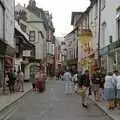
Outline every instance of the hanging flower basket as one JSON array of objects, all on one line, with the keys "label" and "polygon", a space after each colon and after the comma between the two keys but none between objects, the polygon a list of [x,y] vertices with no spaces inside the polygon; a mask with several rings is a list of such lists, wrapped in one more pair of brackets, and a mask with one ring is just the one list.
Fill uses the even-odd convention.
[{"label": "hanging flower basket", "polygon": [[92,37],[92,33],[90,29],[83,29],[82,31],[81,29],[79,41],[81,44],[85,44],[89,42],[90,41]]}]

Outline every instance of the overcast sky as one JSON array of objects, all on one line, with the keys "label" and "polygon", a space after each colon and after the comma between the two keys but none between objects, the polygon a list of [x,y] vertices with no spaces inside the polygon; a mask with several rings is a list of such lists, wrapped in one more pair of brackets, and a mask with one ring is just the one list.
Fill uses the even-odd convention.
[{"label": "overcast sky", "polygon": [[[65,35],[71,31],[72,30],[72,26],[70,25],[71,21],[71,12],[74,11],[83,11],[89,6],[90,2],[89,1],[91,0],[36,0],[37,4],[37,6],[44,9],[44,10],[48,10],[51,14],[52,13],[53,18],[53,22],[55,29],[55,33],[56,37],[61,37]],[[22,5],[24,4],[28,4],[28,1],[30,0],[15,0],[16,2],[16,4],[21,3]]]}]

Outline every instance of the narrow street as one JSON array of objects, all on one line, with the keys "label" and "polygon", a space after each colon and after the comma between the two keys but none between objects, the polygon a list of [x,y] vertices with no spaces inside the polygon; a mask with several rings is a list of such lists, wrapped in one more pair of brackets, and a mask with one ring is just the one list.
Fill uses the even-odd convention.
[{"label": "narrow street", "polygon": [[18,105],[16,110],[9,119],[10,120],[110,120],[103,112],[94,105],[91,101],[88,109],[84,109],[81,107],[80,98],[80,97],[74,94],[70,95],[65,95],[64,92],[64,83],[61,81],[48,81],[47,84],[47,89],[45,93],[41,93],[41,94],[31,92],[22,99]]}]

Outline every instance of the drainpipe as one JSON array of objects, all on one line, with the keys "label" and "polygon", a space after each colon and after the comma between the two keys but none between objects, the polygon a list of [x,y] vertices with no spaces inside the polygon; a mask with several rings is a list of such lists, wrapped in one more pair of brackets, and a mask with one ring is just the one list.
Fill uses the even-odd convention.
[{"label": "drainpipe", "polygon": [[99,18],[99,23],[98,36],[98,68],[101,69],[101,62],[100,49],[100,38],[101,40],[100,36],[101,28],[100,30],[101,26],[101,0],[97,0],[97,3],[99,1],[98,5],[99,3],[98,7],[99,5],[99,16],[98,20]]}]

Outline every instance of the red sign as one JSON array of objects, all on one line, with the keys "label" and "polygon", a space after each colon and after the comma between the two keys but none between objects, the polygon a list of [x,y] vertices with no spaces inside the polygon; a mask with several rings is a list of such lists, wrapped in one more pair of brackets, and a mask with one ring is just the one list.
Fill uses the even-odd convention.
[{"label": "red sign", "polygon": [[7,71],[13,67],[13,58],[9,56],[5,56],[4,58],[4,62],[5,70]]}]

